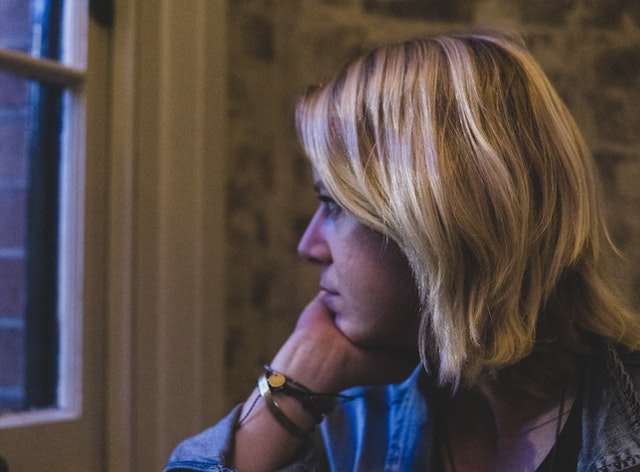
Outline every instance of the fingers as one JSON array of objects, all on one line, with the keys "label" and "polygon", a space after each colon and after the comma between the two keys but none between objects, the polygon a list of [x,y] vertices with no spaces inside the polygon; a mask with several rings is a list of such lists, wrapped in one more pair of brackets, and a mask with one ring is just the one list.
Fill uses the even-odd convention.
[{"label": "fingers", "polygon": [[332,313],[321,301],[320,293],[303,310],[294,331],[273,360],[272,365],[274,369],[279,370],[315,390],[336,392],[354,386],[402,382],[415,368],[419,360],[416,352],[393,348],[373,348],[356,345],[345,336],[334,322]]},{"label": "fingers", "polygon": [[303,329],[318,324],[328,328],[337,328],[333,322],[333,314],[322,301],[322,292],[319,292],[307,305],[301,314],[296,325],[296,329]]}]

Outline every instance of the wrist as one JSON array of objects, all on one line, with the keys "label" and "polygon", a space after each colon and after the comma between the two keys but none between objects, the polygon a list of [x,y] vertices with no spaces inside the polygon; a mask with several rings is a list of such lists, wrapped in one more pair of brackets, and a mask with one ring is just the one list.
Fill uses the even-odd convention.
[{"label": "wrist", "polygon": [[271,394],[281,392],[286,395],[295,399],[302,405],[303,409],[310,413],[318,425],[326,415],[330,414],[341,401],[350,401],[354,398],[337,392],[317,392],[312,390],[303,384],[284,374],[268,366],[265,366],[265,372],[258,382],[262,394],[264,390],[269,389]]},{"label": "wrist", "polygon": [[[340,401],[350,401],[354,398],[337,393],[315,392],[304,385],[265,365],[265,372],[257,381],[258,396],[250,404],[238,423],[238,428],[242,427],[251,415],[261,398],[263,399],[262,407],[266,409],[271,417],[285,432],[302,441],[307,438]],[[311,425],[309,419],[314,419]]]},{"label": "wrist", "polygon": [[310,390],[318,392],[339,392],[351,386],[345,379],[345,373],[346,359],[334,351],[323,350],[323,346],[318,344],[316,340],[293,335],[282,347],[270,364],[270,368],[300,383]]},{"label": "wrist", "polygon": [[269,379],[265,373],[258,381],[258,389],[260,394],[264,401],[267,408],[275,420],[289,433],[299,439],[304,439],[310,435],[315,429],[315,424],[308,428],[299,426],[297,422],[293,420],[284,412],[280,406],[274,399],[274,391],[270,384]]}]

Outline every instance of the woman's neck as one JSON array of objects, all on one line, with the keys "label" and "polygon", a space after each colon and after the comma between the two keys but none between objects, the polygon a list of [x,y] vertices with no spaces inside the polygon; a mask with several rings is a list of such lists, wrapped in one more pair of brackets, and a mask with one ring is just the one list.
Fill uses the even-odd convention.
[{"label": "woman's neck", "polygon": [[[488,381],[468,390],[458,392],[445,406],[440,442],[446,457],[451,455],[456,468],[448,467],[455,472],[489,470],[494,471],[505,470],[534,471],[551,450],[572,406],[577,384],[576,375],[573,371],[547,383],[544,395],[527,393],[510,382]],[[443,445],[443,437],[450,443]]]}]

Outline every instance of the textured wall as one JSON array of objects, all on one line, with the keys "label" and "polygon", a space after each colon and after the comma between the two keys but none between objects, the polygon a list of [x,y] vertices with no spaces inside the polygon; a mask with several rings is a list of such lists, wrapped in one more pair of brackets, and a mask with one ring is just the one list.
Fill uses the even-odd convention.
[{"label": "textured wall", "polygon": [[229,370],[229,402],[241,401],[255,382],[261,364],[269,360],[290,331],[301,308],[317,288],[317,271],[298,260],[294,248],[315,206],[307,165],[296,144],[292,117],[294,98],[309,84],[318,82],[361,48],[377,43],[428,33],[455,31],[479,27],[503,27],[520,32],[574,113],[598,161],[609,197],[614,238],[630,260],[619,268],[621,276],[629,277],[637,292],[640,288],[640,2],[633,0],[229,0],[230,43],[228,185],[228,333],[226,353]]}]

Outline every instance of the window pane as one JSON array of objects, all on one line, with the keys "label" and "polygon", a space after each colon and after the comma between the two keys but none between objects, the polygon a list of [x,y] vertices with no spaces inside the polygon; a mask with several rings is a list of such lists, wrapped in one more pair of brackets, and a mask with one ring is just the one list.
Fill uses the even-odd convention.
[{"label": "window pane", "polygon": [[0,411],[32,408],[56,405],[58,354],[56,274],[58,235],[58,200],[60,144],[61,91],[56,89],[9,75],[0,73],[0,222],[0,345]]},{"label": "window pane", "polygon": [[27,179],[28,159],[28,142],[30,117],[28,83],[0,73],[0,222],[0,311],[0,399],[0,410],[20,408],[24,404],[25,370],[25,348],[26,266]]},{"label": "window pane", "polygon": [[[0,72],[0,412],[54,406],[57,400],[58,372],[57,268],[58,258],[58,220],[61,111],[62,89]],[[61,51],[62,0],[0,0],[0,48],[10,49],[39,57],[59,59]]]},{"label": "window pane", "polygon": [[61,56],[59,36],[60,20],[62,12],[62,0],[0,0],[0,47],[29,54],[35,57],[45,57],[58,60]]}]

